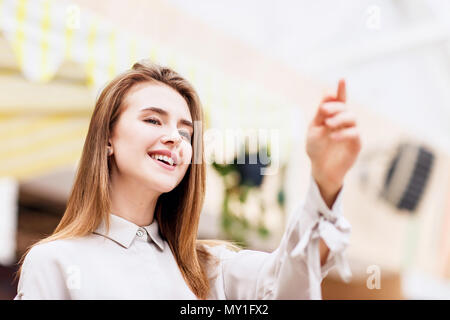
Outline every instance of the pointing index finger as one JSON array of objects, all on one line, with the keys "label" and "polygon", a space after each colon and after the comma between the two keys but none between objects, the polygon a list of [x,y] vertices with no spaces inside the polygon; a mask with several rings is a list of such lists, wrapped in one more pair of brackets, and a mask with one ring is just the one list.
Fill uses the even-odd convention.
[{"label": "pointing index finger", "polygon": [[340,79],[339,81],[337,93],[337,100],[345,103],[346,101],[346,84],[345,79]]}]

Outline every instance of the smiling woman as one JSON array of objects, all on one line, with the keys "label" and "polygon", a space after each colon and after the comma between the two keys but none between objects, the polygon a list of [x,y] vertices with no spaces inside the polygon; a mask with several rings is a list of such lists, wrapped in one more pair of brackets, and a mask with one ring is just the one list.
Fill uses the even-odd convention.
[{"label": "smiling woman", "polygon": [[[75,181],[62,219],[53,234],[31,247],[21,259],[20,277],[16,299],[321,299],[320,283],[333,266],[337,266],[344,279],[349,277],[349,269],[343,254],[348,242],[351,227],[341,214],[342,179],[359,150],[355,144],[359,140],[353,129],[354,123],[338,117],[344,108],[341,102],[334,102],[336,110],[327,114],[321,106],[311,126],[307,152],[315,164],[306,199],[292,216],[279,247],[271,253],[249,250],[241,250],[230,242],[217,240],[197,240],[198,225],[205,194],[205,163],[203,151],[203,113],[199,98],[190,83],[171,69],[142,61],[112,80],[101,93],[94,109]],[[334,117],[333,130],[327,130],[324,120],[328,117]],[[332,132],[340,133],[336,143],[327,135]],[[342,154],[337,161],[327,151]],[[340,85],[338,98],[343,96],[344,87]]]},{"label": "smiling woman", "polygon": [[[172,70],[148,63],[136,63],[132,69],[122,74],[109,83],[98,98],[86,139],[77,176],[63,217],[54,234],[33,246],[26,256],[22,269],[26,269],[26,262],[34,263],[30,257],[35,252],[55,244],[67,243],[67,239],[81,239],[89,237],[100,228],[106,227],[105,236],[120,243],[115,237],[114,221],[122,221],[127,227],[158,225],[161,235],[168,244],[179,267],[178,275],[182,276],[196,296],[204,299],[209,288],[204,265],[210,256],[201,246],[197,248],[196,237],[199,217],[203,201],[205,184],[205,162],[190,165],[193,152],[197,149],[203,150],[201,136],[203,127],[197,133],[193,131],[192,120],[203,125],[203,115],[198,96],[190,84]],[[38,297],[31,287],[34,280],[21,277],[18,297]],[[175,163],[170,166],[161,162],[166,156],[172,159]],[[59,290],[39,297],[49,297],[58,294]],[[75,257],[82,255],[82,248],[79,253],[76,249]]]}]

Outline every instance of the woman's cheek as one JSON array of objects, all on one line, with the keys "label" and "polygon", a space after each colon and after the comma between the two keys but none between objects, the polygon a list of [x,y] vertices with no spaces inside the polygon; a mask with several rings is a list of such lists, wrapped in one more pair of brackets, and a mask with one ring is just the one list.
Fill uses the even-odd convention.
[{"label": "woman's cheek", "polygon": [[186,154],[186,158],[185,163],[189,164],[187,165],[191,164],[192,160],[192,147],[189,143]]}]

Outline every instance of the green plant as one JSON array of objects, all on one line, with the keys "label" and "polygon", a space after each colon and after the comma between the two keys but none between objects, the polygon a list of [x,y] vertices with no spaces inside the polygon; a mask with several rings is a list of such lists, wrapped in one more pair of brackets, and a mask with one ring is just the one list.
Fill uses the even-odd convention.
[{"label": "green plant", "polygon": [[[249,232],[255,232],[262,239],[267,239],[271,234],[269,227],[265,224],[265,214],[266,210],[264,202],[262,198],[262,185],[264,181],[264,177],[261,173],[261,169],[269,165],[260,161],[260,155],[268,149],[264,148],[257,154],[252,154],[245,150],[244,154],[245,164],[239,163],[237,155],[231,164],[220,164],[214,161],[211,166],[223,177],[225,188],[221,216],[221,226],[222,230],[228,238],[243,246],[248,246],[248,236]],[[244,205],[247,201],[250,193],[258,199],[259,213],[256,221],[251,221],[246,217]],[[284,208],[284,190],[280,187],[277,197],[277,202],[280,207]],[[254,156],[257,160],[255,164],[247,160]]]}]

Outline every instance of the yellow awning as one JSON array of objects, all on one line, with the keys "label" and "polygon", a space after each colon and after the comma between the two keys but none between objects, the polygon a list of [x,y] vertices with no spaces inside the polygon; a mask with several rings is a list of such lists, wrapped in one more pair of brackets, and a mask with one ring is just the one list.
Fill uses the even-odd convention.
[{"label": "yellow awning", "polygon": [[80,157],[82,148],[87,131],[89,120],[87,117],[77,117],[55,114],[57,115],[22,115],[0,116],[0,176],[11,176],[21,179],[44,173],[54,168],[69,166],[75,164]]},{"label": "yellow awning", "polygon": [[[280,150],[285,151],[289,149],[293,121],[291,111],[297,109],[282,97],[273,95],[265,88],[259,88],[227,75],[211,66],[205,61],[199,61],[144,38],[119,30],[117,26],[67,1],[41,0],[0,0],[0,32],[9,45],[17,66],[27,81],[44,86],[52,84],[63,63],[70,61],[78,65],[84,75],[84,85],[91,90],[91,96],[74,103],[53,104],[45,105],[47,99],[51,100],[52,95],[29,95],[22,105],[15,105],[14,96],[7,97],[4,92],[0,97],[0,174],[22,178],[36,175],[60,166],[74,164],[80,155],[89,120],[89,111],[93,108],[95,96],[105,83],[122,71],[128,69],[135,61],[146,58],[171,67],[191,81],[197,89],[205,107],[207,128],[276,129],[280,131]],[[0,70],[0,76],[9,76]],[[73,93],[72,97],[85,96]],[[35,106],[36,100],[43,101]]]}]

